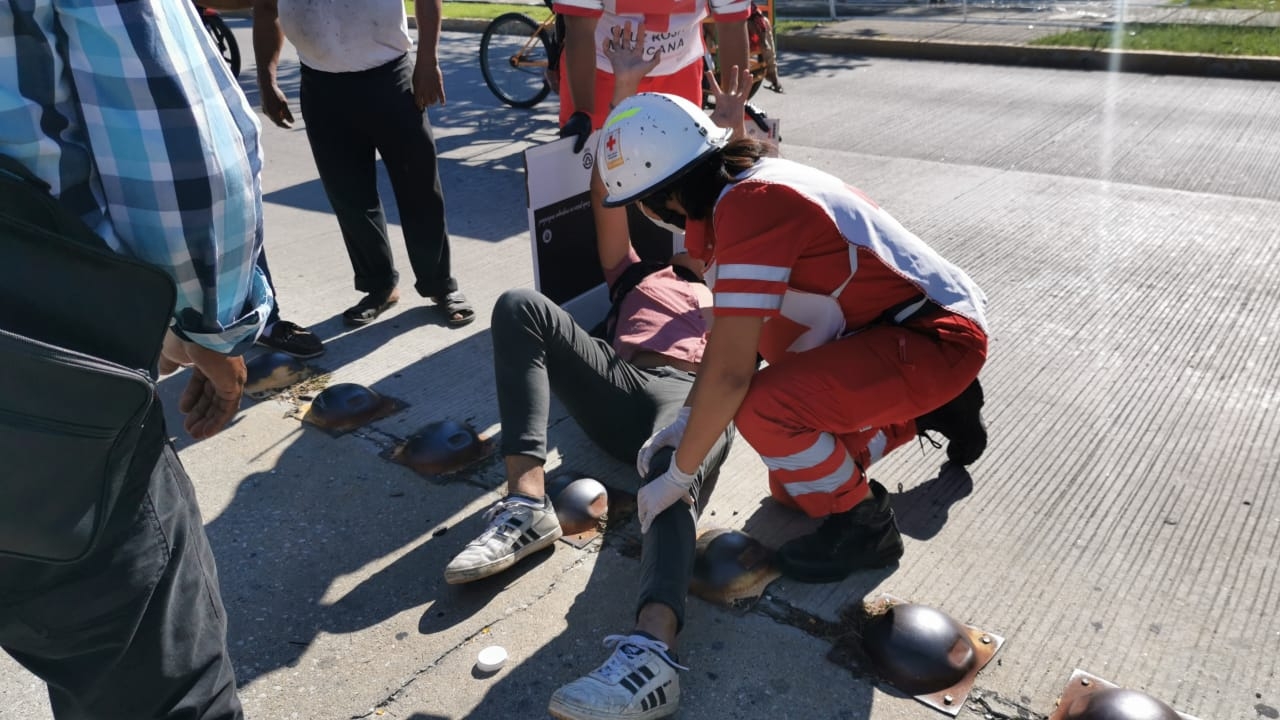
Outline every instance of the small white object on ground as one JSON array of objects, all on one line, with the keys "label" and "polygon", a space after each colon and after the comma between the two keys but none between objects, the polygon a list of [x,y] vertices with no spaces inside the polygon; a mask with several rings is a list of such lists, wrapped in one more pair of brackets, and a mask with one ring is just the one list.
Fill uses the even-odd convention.
[{"label": "small white object on ground", "polygon": [[500,646],[489,646],[480,651],[477,661],[476,668],[482,672],[492,672],[500,669],[506,661],[508,654],[506,650]]}]

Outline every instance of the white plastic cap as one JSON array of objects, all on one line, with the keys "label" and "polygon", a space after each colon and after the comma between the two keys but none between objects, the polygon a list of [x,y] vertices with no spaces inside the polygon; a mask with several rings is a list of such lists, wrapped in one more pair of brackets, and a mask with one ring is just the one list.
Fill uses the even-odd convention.
[{"label": "white plastic cap", "polygon": [[482,672],[493,672],[501,669],[507,659],[508,655],[507,651],[501,646],[489,646],[480,651],[476,665],[477,669]]}]

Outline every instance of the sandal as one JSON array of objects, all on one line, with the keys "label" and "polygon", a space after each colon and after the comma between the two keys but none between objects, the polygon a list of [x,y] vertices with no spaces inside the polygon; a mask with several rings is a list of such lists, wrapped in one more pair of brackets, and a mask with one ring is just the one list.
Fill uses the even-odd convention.
[{"label": "sandal", "polygon": [[389,292],[365,295],[360,302],[342,313],[344,323],[349,326],[362,326],[371,322],[392,306],[398,302],[399,298],[398,290],[393,287]]},{"label": "sandal", "polygon": [[470,324],[475,318],[475,312],[461,291],[456,290],[445,295],[432,298],[434,303],[443,310],[446,316],[446,322],[451,327],[460,327]]}]

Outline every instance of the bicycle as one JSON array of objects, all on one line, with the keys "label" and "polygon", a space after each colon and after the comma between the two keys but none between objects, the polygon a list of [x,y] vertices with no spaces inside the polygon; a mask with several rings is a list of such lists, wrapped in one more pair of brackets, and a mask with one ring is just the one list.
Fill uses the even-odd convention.
[{"label": "bicycle", "polygon": [[[485,83],[498,99],[512,107],[530,108],[544,100],[553,90],[558,92],[558,64],[562,47],[563,27],[561,19],[554,12],[540,23],[524,13],[510,12],[499,16],[489,23],[482,36],[480,46],[480,66]],[[773,47],[772,26],[768,19],[753,3],[750,29],[752,44],[749,66],[753,77],[752,98],[767,78],[771,82],[773,91],[782,92]],[[718,72],[715,60],[715,25],[707,21],[702,28],[705,46],[704,65]],[[710,88],[703,80],[704,107],[713,107]],[[769,15],[773,12],[772,0],[768,0]]]},{"label": "bicycle", "polygon": [[201,19],[202,23],[231,72],[233,78],[238,79],[241,68],[241,58],[239,46],[231,30],[216,10],[196,4],[197,12]]},{"label": "bicycle", "polygon": [[[751,7],[751,14],[748,20],[749,46],[748,67],[752,76],[752,86],[748,94],[749,99],[754,97],[767,79],[771,90],[778,93],[783,92],[779,77],[771,18],[773,14],[773,0],[769,0],[768,14],[762,13],[753,1]],[[704,59],[704,67],[719,76],[720,70],[718,63],[716,28],[712,21],[704,21],[702,32],[705,50]],[[714,100],[708,84],[704,78],[703,87],[703,105],[705,109],[714,109]]]},{"label": "bicycle", "polygon": [[558,64],[561,48],[561,34],[559,17],[554,13],[540,23],[524,13],[511,12],[499,16],[489,23],[482,36],[480,46],[480,62],[482,75],[486,84],[498,99],[513,107],[529,109],[543,100],[553,91],[553,83],[558,84]]}]

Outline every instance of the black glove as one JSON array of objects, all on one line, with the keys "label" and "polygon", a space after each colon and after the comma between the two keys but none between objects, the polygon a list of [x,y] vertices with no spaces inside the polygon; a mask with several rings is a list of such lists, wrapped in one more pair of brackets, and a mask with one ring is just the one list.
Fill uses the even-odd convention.
[{"label": "black glove", "polygon": [[573,113],[558,133],[560,138],[577,137],[573,147],[574,154],[580,153],[583,149],[588,138],[592,132],[592,125],[591,118],[587,113],[579,111]]}]

